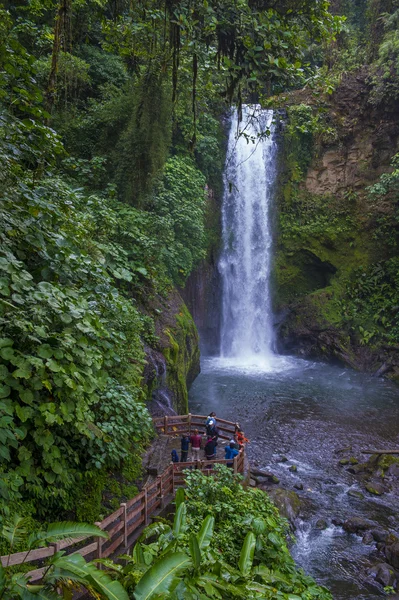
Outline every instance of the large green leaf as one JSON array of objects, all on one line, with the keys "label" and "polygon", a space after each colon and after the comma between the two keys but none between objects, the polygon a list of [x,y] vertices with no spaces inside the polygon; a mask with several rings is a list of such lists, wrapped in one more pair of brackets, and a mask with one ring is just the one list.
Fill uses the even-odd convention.
[{"label": "large green leaf", "polygon": [[143,532],[140,536],[138,542],[144,542],[150,538],[155,536],[159,537],[161,535],[169,533],[172,531],[170,525],[162,522],[155,522],[145,528]]},{"label": "large green leaf", "polygon": [[190,552],[195,569],[199,569],[201,562],[201,553],[197,538],[194,534],[191,534],[189,541],[189,544]]},{"label": "large green leaf", "polygon": [[27,543],[28,548],[32,548],[45,542],[52,542],[63,539],[70,540],[84,538],[92,536],[107,538],[109,537],[107,533],[96,526],[84,523],[66,522],[55,523],[49,524],[46,530],[34,532],[29,536]]},{"label": "large green leaf", "polygon": [[54,569],[52,574],[46,579],[55,581],[59,578],[63,578],[74,579],[87,585],[92,586],[105,597],[109,600],[130,600],[126,591],[120,583],[111,579],[111,577],[98,569],[94,563],[86,563],[85,559],[80,554],[76,553],[68,556],[61,556],[53,561]]},{"label": "large green leaf", "polygon": [[253,560],[256,542],[256,537],[253,532],[248,532],[244,540],[240,555],[239,564],[239,569],[241,573],[244,577],[248,577],[251,571]]},{"label": "large green leaf", "polygon": [[18,597],[22,600],[56,600],[60,597],[55,593],[41,585],[29,585],[27,577],[21,573],[17,573],[12,578],[10,582],[9,587],[5,592],[3,597],[10,600]]},{"label": "large green leaf", "polygon": [[176,553],[171,553],[163,557],[159,560],[146,572],[137,585],[134,592],[134,598],[137,600],[146,600],[163,593],[168,593],[172,591],[179,582],[178,574],[185,568],[189,566],[191,562],[188,556],[180,551]]},{"label": "large green leaf", "polygon": [[213,516],[208,515],[205,519],[197,536],[199,547],[202,550],[209,546],[213,533],[215,520]]},{"label": "large green leaf", "polygon": [[185,532],[187,524],[186,523],[186,511],[187,511],[185,503],[181,503],[176,512],[174,520],[173,529],[173,533],[175,537]]},{"label": "large green leaf", "polygon": [[27,535],[27,528],[28,520],[17,515],[15,515],[11,524],[5,524],[0,531],[0,535],[8,541],[11,552],[14,545],[21,543],[25,539]]},{"label": "large green leaf", "polygon": [[178,489],[175,495],[175,500],[176,510],[178,509],[181,504],[185,501],[185,493],[184,488],[178,488]]}]

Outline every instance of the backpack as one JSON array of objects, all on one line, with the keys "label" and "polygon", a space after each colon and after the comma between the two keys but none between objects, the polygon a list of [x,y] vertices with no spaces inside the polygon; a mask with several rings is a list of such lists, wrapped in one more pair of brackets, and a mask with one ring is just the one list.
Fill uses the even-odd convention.
[{"label": "backpack", "polygon": [[172,463],[173,462],[179,462],[179,459],[177,451],[174,448],[171,452]]}]

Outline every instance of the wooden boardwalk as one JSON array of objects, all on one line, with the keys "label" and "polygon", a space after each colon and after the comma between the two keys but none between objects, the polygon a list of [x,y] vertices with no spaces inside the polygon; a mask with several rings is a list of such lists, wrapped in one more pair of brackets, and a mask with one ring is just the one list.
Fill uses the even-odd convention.
[{"label": "wooden boardwalk", "polygon": [[[20,552],[0,557],[3,566],[10,566],[28,563],[39,563],[38,568],[28,573],[31,582],[40,580],[47,567],[39,565],[42,561],[52,556],[59,550],[65,550],[69,553],[79,553],[88,560],[99,558],[114,557],[127,551],[137,539],[152,517],[160,513],[173,499],[176,489],[185,485],[186,469],[196,469],[208,476],[212,476],[215,472],[214,468],[216,464],[233,464],[233,472],[244,474],[245,464],[244,450],[233,461],[224,459],[191,461],[168,464],[165,469],[150,482],[145,485],[139,494],[125,503],[121,503],[118,509],[102,521],[95,524],[108,533],[109,538],[86,538],[86,540],[67,540],[34,550]],[[205,425],[206,415],[190,415],[169,416],[154,419],[154,426],[158,434],[162,436],[177,436],[180,443],[180,437],[183,433],[190,434],[194,429],[198,429],[201,434],[205,434]],[[217,419],[221,439],[229,440],[234,436],[235,424],[221,419]]]}]

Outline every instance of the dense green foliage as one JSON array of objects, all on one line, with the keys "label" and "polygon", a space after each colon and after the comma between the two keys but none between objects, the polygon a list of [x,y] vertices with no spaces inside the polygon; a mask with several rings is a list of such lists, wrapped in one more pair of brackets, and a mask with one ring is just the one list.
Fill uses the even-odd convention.
[{"label": "dense green foliage", "polygon": [[[104,487],[117,498],[133,490],[140,450],[150,435],[150,419],[145,407],[142,377],[145,361],[144,345],[158,346],[154,324],[173,285],[182,285],[217,237],[214,231],[206,231],[206,223],[217,227],[217,220],[210,216],[206,185],[220,192],[223,157],[223,131],[219,118],[232,99],[240,104],[252,94],[265,95],[302,82],[311,65],[303,64],[308,43],[331,39],[342,21],[329,13],[326,0],[293,2],[205,2],[145,0],[141,3],[69,0],[7,3],[0,9],[0,159],[1,163],[0,250],[0,506],[5,510],[15,510],[20,502],[35,519],[72,512],[84,518],[98,518]],[[187,396],[183,370],[175,357],[176,392],[183,398]],[[167,359],[184,351],[168,329],[170,340]]]},{"label": "dense green foliage", "polygon": [[165,521],[153,523],[144,532],[124,566],[104,562],[117,576],[129,592],[138,600],[142,598],[154,598],[161,593],[170,598],[193,600],[212,598],[221,598],[307,600],[314,598],[329,600],[331,596],[326,589],[316,585],[312,578],[306,576],[296,568],[286,546],[287,523],[278,516],[277,510],[263,491],[244,488],[240,483],[240,476],[234,476],[226,466],[218,465],[216,477],[208,477],[195,470],[187,476],[187,488],[178,492],[176,499],[176,512],[173,525]]},{"label": "dense green foliage", "polygon": [[[6,600],[40,598],[44,600],[53,600],[60,597],[69,598],[73,595],[73,591],[82,586],[95,597],[105,598],[111,600],[127,600],[128,596],[121,585],[99,570],[95,564],[86,562],[80,554],[65,555],[65,551],[58,551],[49,560],[42,579],[39,583],[31,584],[23,569],[25,565],[19,567],[22,571],[17,571],[7,564],[3,567],[0,563],[0,596]],[[35,530],[28,536],[27,520],[15,515],[13,521],[2,526],[0,530],[0,537],[7,541],[7,553],[11,554],[16,547],[22,546],[27,560],[31,551],[49,544],[71,539],[79,540],[92,536],[97,537],[108,538],[108,534],[96,526],[83,523],[60,522],[47,524],[46,528],[42,530]]]}]

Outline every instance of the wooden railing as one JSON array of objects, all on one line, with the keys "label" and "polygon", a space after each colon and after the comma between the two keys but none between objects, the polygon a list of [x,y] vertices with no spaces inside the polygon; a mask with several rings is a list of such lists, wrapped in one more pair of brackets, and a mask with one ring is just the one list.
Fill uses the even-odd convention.
[{"label": "wooden railing", "polygon": [[[121,503],[117,510],[96,525],[109,534],[109,539],[99,538],[92,538],[84,540],[71,540],[50,544],[48,547],[6,555],[0,557],[1,563],[5,567],[41,561],[52,556],[59,550],[65,550],[69,553],[78,553],[90,560],[110,557],[126,551],[140,535],[141,531],[149,522],[150,517],[164,508],[172,499],[176,488],[185,486],[186,470],[199,470],[206,475],[212,476],[215,472],[215,464],[225,464],[232,467],[235,473],[244,473],[244,450],[232,460],[199,460],[194,462],[172,463],[152,482],[144,486],[141,492],[133,498],[125,503]],[[206,417],[197,415],[186,415],[154,419],[154,424],[157,431],[169,435],[188,433],[193,429],[203,430]],[[218,419],[218,428],[223,433],[219,436],[229,440],[234,433],[234,424],[224,420]],[[32,582],[40,579],[47,567],[41,567],[28,573]]]},{"label": "wooden railing", "polygon": [[[153,419],[155,427],[158,433],[168,435],[180,435],[184,433],[191,434],[194,429],[198,429],[200,434],[205,434],[205,425],[206,417],[201,415],[190,414],[186,415],[166,416]],[[219,436],[224,439],[230,439],[234,438],[236,424],[232,422],[217,417],[217,427],[219,431]]]}]

